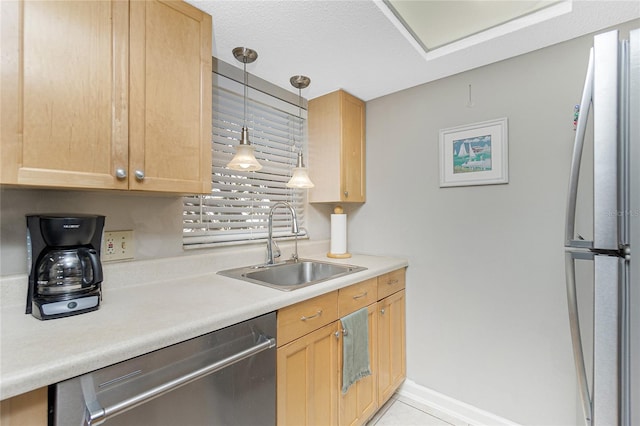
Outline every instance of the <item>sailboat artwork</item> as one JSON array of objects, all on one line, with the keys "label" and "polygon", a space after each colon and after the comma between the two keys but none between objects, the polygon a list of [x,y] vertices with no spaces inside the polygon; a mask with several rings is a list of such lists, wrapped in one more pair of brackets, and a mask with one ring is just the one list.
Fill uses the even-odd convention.
[{"label": "sailboat artwork", "polygon": [[505,117],[497,119],[442,129],[439,133],[440,157],[440,187],[479,185],[502,184],[508,183],[508,119]]},{"label": "sailboat artwork", "polygon": [[491,151],[491,135],[484,135],[471,138],[461,139],[453,141],[453,174],[492,170]]}]

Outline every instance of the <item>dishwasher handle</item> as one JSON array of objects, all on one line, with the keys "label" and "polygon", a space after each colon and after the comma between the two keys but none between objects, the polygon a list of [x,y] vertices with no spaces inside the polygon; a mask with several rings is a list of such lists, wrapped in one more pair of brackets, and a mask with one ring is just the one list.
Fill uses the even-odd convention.
[{"label": "dishwasher handle", "polygon": [[83,386],[83,391],[86,409],[84,423],[85,426],[94,426],[102,424],[108,419],[145,403],[155,398],[163,395],[183,386],[230,366],[236,363],[276,346],[276,338],[261,335],[258,344],[182,376],[162,384],[107,407],[102,407],[98,401],[93,390],[87,392],[87,387]]}]

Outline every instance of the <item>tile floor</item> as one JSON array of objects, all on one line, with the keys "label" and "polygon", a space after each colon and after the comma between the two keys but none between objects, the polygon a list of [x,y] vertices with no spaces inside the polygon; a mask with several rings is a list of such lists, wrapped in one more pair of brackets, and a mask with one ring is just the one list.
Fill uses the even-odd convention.
[{"label": "tile floor", "polygon": [[400,396],[396,394],[385,404],[367,424],[367,426],[471,426],[464,422],[410,399]]}]

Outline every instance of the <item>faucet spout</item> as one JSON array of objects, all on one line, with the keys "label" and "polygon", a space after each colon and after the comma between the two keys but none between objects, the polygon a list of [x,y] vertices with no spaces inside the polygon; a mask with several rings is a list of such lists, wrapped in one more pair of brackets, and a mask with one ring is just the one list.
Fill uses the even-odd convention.
[{"label": "faucet spout", "polygon": [[[295,209],[287,202],[282,201],[274,204],[270,210],[268,218],[268,230],[267,253],[267,257],[266,264],[275,264],[275,258],[280,257],[281,253],[275,241],[273,241],[273,216],[274,210],[278,207],[285,207],[291,212],[292,218],[292,226],[291,231],[297,236],[299,231]],[[298,259],[297,246],[296,243],[295,252],[292,257],[297,260]]]}]

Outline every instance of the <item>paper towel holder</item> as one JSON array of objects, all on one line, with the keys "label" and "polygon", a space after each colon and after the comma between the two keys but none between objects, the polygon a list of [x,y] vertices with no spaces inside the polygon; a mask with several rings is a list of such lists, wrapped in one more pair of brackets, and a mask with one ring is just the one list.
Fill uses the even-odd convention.
[{"label": "paper towel holder", "polygon": [[331,252],[327,253],[327,257],[331,258],[342,259],[350,258],[353,256],[349,253],[338,254],[330,253]]},{"label": "paper towel holder", "polygon": [[[352,256],[346,249],[346,214],[341,206],[336,206],[332,215],[331,216],[331,224],[332,228],[331,233],[332,239],[330,252],[326,253],[328,258],[342,259],[351,258]],[[344,245],[344,252],[336,250],[336,244],[340,244]],[[339,237],[341,241],[339,243],[336,241]],[[344,215],[344,218],[339,217]]]}]

